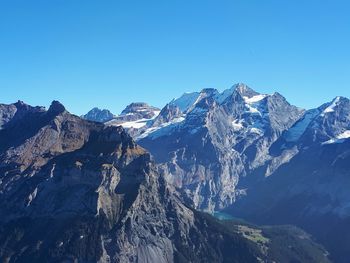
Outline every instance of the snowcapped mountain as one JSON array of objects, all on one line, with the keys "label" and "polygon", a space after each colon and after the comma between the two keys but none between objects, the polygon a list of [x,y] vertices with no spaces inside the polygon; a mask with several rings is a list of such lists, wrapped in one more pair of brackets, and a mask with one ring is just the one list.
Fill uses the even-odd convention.
[{"label": "snowcapped mountain", "polygon": [[108,110],[104,109],[102,110],[96,107],[95,107],[86,114],[81,116],[84,119],[97,122],[106,122],[112,120],[115,116]]},{"label": "snowcapped mountain", "polygon": [[143,127],[152,120],[158,115],[160,111],[158,108],[151,106],[146,103],[140,102],[132,103],[125,108],[122,113],[106,123],[106,125],[119,126],[119,125],[127,129],[139,129]]},{"label": "snowcapped mountain", "polygon": [[183,191],[189,199],[193,201],[194,207],[211,211],[223,208],[233,203],[238,196],[244,194],[244,189],[237,189],[236,186],[240,178],[265,165],[271,158],[268,153],[269,146],[286,130],[292,126],[302,115],[303,111],[291,105],[278,93],[270,95],[257,93],[242,83],[220,93],[215,89],[205,89],[200,92],[188,93],[179,98],[172,101],[163,108],[158,116],[151,122],[135,137],[139,143],[153,154],[157,162],[162,166],[168,180]]},{"label": "snowcapped mountain", "polygon": [[343,97],[337,97],[315,109],[303,110],[289,104],[283,96],[278,93],[270,94],[260,94],[243,84],[239,84],[221,93],[214,89],[205,89],[200,92],[188,93],[172,101],[162,109],[159,115],[135,136],[139,144],[152,153],[169,182],[177,187],[183,194],[185,200],[200,209],[212,211],[224,209],[238,217],[242,217],[259,223],[295,224],[309,231],[325,244],[337,262],[343,262],[349,249],[348,242],[342,242],[337,238],[341,235],[350,242],[350,232],[343,230],[349,227],[350,213],[349,206],[350,200],[349,187],[350,100]]}]

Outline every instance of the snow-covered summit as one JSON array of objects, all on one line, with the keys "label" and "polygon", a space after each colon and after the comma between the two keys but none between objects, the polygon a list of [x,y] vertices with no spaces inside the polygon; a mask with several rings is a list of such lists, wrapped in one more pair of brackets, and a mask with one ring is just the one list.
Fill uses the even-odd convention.
[{"label": "snow-covered summit", "polygon": [[250,88],[246,85],[242,83],[239,83],[234,85],[230,88],[220,92],[217,89],[209,88],[202,89],[200,92],[186,92],[180,97],[172,100],[169,104],[178,107],[182,113],[187,113],[194,108],[199,101],[205,98],[209,98],[210,97],[219,104],[224,103],[228,98],[236,93],[238,93],[241,97],[245,99],[247,103],[253,103],[258,101],[266,97],[267,95],[260,94]]},{"label": "snow-covered summit", "polygon": [[[198,92],[185,93],[181,97],[174,99],[164,107],[156,118],[146,124],[135,139],[142,139],[148,136],[153,139],[153,134],[163,134],[172,133],[170,128],[177,129],[189,129],[193,135],[209,122],[208,117],[217,112],[223,110],[228,114],[229,127],[237,134],[241,134],[245,137],[247,133],[256,136],[262,136],[270,129],[285,129],[291,121],[287,118],[279,118],[276,111],[280,109],[289,108],[289,104],[281,94],[261,94],[255,91],[244,84],[239,83],[234,85],[230,88],[220,92],[216,89],[208,88],[202,90]],[[161,132],[165,127],[168,127]],[[299,111],[293,108],[293,110]]]},{"label": "snow-covered summit", "polygon": [[129,104],[121,113],[119,116],[131,115],[140,114],[138,115],[143,115],[143,117],[152,117],[157,113],[155,112],[159,112],[159,109],[148,104],[143,102],[136,102]]},{"label": "snow-covered summit", "polygon": [[122,126],[127,129],[133,128],[135,129],[139,129],[143,127],[150,121],[157,117],[160,111],[158,108],[151,106],[146,103],[142,102],[130,103],[124,110],[123,110],[119,116],[117,116],[105,124],[116,126]]},{"label": "snow-covered summit", "polygon": [[242,97],[246,97],[250,98],[257,95],[261,95],[260,94],[249,87],[246,84],[242,83],[237,83],[239,84],[235,84],[232,88],[239,93]]}]

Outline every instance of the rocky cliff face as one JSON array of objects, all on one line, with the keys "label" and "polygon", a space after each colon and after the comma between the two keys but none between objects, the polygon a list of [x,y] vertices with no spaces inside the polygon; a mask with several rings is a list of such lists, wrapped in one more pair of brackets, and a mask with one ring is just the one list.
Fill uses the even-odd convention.
[{"label": "rocky cliff face", "polygon": [[232,88],[221,93],[214,89],[205,89],[200,92],[186,94],[182,97],[171,102],[163,109],[157,118],[136,136],[138,143],[150,151],[161,166],[169,181],[177,187],[181,189],[196,208],[212,211],[221,209],[230,205],[240,196],[245,193],[244,189],[237,188],[238,181],[247,175],[259,170],[266,170],[266,165],[272,158],[269,154],[269,148],[276,140],[302,116],[303,111],[291,105],[278,93],[271,95],[259,94],[243,84],[237,84]]},{"label": "rocky cliff face", "polygon": [[237,234],[226,232],[214,221],[210,220],[182,204],[173,190],[159,174],[148,153],[137,145],[121,127],[108,127],[98,123],[86,121],[68,113],[60,103],[54,101],[48,111],[40,107],[33,107],[20,103],[9,105],[1,105],[0,156],[0,256],[2,262],[256,262],[264,255],[250,241]]}]

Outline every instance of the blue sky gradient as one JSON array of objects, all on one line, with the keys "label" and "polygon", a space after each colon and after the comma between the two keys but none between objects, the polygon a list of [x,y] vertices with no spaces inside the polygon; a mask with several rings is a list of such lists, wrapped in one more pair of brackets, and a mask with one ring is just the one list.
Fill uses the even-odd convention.
[{"label": "blue sky gradient", "polygon": [[98,1],[82,0],[22,0],[0,1],[0,87],[2,103],[10,103],[21,99],[30,104],[47,106],[54,99],[60,100],[72,113],[83,114],[93,107],[107,108],[117,114],[131,101],[145,101],[159,107],[186,91],[196,91],[205,88],[216,88],[222,91],[235,83],[242,82],[262,93],[280,92],[293,104],[306,108],[316,107],[338,95],[350,97],[350,1],[344,0],[218,0],[214,1],[168,0],[131,1],[107,0]]}]

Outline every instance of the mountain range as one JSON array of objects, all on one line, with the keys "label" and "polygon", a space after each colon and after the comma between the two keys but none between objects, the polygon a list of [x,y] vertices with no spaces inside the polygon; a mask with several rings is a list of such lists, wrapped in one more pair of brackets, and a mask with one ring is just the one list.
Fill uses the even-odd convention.
[{"label": "mountain range", "polygon": [[86,121],[67,112],[59,102],[53,102],[47,111],[41,107],[33,107],[20,102],[10,105],[1,105],[1,124],[0,136],[1,140],[0,227],[0,255],[3,262],[195,262],[222,262],[221,258],[229,258],[236,262],[256,262],[261,252],[247,240],[234,233],[228,233],[212,230],[219,227],[215,221],[211,222],[200,214],[182,204],[158,172],[148,153],[136,144],[128,134],[120,127],[108,127],[102,124]]},{"label": "mountain range", "polygon": [[316,109],[305,110],[292,105],[280,94],[260,94],[243,84],[237,84],[222,92],[212,89],[189,93],[171,101],[161,109],[139,102],[130,104],[120,115],[95,108],[86,115],[79,117],[69,113],[61,103],[54,101],[49,108],[28,105],[21,101],[13,104],[0,104],[0,257],[3,262],[267,262],[347,262],[350,238],[349,201],[349,188],[350,100],[340,96]]},{"label": "mountain range", "polygon": [[213,213],[220,211],[261,224],[291,224],[299,226],[312,234],[330,251],[332,259],[338,262],[349,262],[346,256],[349,249],[350,232],[346,230],[350,225],[349,187],[350,100],[343,97],[337,97],[315,109],[305,110],[290,104],[281,94],[260,94],[243,84],[237,84],[221,93],[215,89],[205,89],[199,92],[186,93],[180,97],[171,101],[161,109],[159,113],[144,121],[142,126],[125,126],[137,143],[151,153],[166,181],[178,191],[182,202],[196,209]]}]

